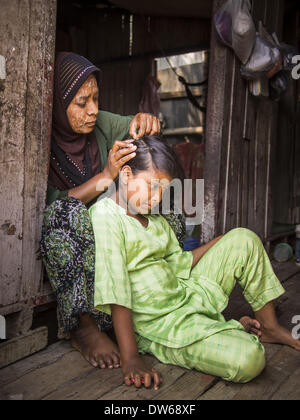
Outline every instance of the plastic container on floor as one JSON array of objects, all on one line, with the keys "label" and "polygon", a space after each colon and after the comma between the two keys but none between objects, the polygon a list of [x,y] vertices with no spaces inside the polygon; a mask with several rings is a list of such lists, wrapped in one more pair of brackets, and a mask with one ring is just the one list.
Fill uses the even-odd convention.
[{"label": "plastic container on floor", "polygon": [[292,258],[294,254],[293,249],[289,244],[285,243],[281,243],[276,246],[274,252],[274,259],[278,262],[280,263],[287,262]]}]

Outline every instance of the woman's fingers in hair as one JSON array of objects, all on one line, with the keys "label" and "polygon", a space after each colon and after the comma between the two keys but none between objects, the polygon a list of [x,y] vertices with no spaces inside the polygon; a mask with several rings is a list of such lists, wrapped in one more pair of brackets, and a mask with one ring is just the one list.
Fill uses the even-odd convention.
[{"label": "woman's fingers in hair", "polygon": [[133,159],[136,155],[136,153],[130,153],[132,154],[127,155],[121,159],[119,160],[120,164],[120,167],[124,166],[126,163]]},{"label": "woman's fingers in hair", "polygon": [[129,133],[131,137],[132,137],[136,140],[146,135],[147,123],[148,117],[151,115],[143,113],[138,113],[133,119],[130,125],[130,129]]},{"label": "woman's fingers in hair", "polygon": [[152,136],[159,135],[161,131],[161,127],[160,122],[157,118],[154,118],[152,126],[152,130],[150,134],[150,136]]},{"label": "woman's fingers in hair", "polygon": [[138,113],[133,119],[130,126],[130,130],[129,132],[130,136],[134,138],[136,140],[145,136],[154,135],[156,135],[160,133],[160,123],[157,117],[154,116],[150,114],[144,113]]},{"label": "woman's fingers in hair", "polygon": [[138,130],[137,137],[138,139],[144,137],[146,135],[147,125],[148,116],[145,115],[147,114],[142,114],[139,125]]},{"label": "woman's fingers in hair", "polygon": [[113,153],[115,153],[122,149],[130,147],[134,147],[134,145],[132,143],[135,141],[133,140],[128,140],[122,141],[116,140],[111,150],[112,150]]},{"label": "woman's fingers in hair", "polygon": [[145,135],[150,135],[151,131],[152,133],[152,129],[154,122],[155,118],[151,115],[148,115],[148,117],[146,121],[146,128]]},{"label": "woman's fingers in hair", "polygon": [[115,158],[117,161],[121,159],[125,156],[135,153],[137,149],[137,146],[132,146],[134,147],[128,147],[121,149],[118,150],[115,154]]}]

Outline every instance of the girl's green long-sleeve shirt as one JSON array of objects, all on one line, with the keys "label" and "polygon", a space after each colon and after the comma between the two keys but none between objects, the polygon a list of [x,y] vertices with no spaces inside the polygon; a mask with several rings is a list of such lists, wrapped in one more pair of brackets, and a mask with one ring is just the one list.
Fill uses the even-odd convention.
[{"label": "girl's green long-sleeve shirt", "polygon": [[[100,111],[97,117],[97,122],[95,128],[95,132],[100,153],[101,161],[101,172],[105,169],[107,162],[109,152],[112,148],[116,140],[123,141],[129,137],[129,132],[130,124],[134,116],[128,116],[126,117],[104,111]],[[47,205],[49,205],[56,200],[62,198],[67,197],[69,190],[61,191],[57,189],[50,184],[48,184],[47,197]]]}]

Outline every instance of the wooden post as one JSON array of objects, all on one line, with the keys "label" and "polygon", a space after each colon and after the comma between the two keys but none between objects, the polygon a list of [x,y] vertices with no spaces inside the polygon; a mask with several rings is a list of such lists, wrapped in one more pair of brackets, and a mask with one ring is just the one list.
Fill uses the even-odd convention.
[{"label": "wooden post", "polygon": [[[2,315],[10,314],[7,324],[9,339],[27,333],[31,327],[35,299],[43,294],[41,261],[38,254],[43,212],[45,205],[52,115],[52,103],[56,18],[56,0],[12,0],[8,2],[0,0],[1,11],[0,16],[1,61],[0,82],[0,196],[1,202],[0,229],[0,311]],[[11,311],[15,306],[16,312]]]}]

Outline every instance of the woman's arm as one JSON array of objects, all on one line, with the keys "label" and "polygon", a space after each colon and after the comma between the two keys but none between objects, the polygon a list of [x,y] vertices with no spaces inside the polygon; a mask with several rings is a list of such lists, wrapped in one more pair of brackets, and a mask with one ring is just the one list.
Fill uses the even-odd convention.
[{"label": "woman's arm", "polygon": [[216,238],[207,244],[202,246],[201,247],[194,250],[192,252],[194,256],[194,258],[192,268],[194,268],[200,260],[221,238],[222,240],[223,235]]},{"label": "woman's arm", "polygon": [[103,172],[97,175],[82,185],[68,191],[68,196],[81,200],[85,204],[89,203],[109,188],[109,187],[117,177],[121,168],[130,160],[135,157],[136,146],[132,145],[133,140],[128,140],[124,141],[116,141],[109,153],[107,165]]},{"label": "woman's arm", "polygon": [[135,337],[131,309],[116,305],[111,305],[112,316],[114,328],[120,350],[122,369],[123,371],[125,384],[129,386],[134,382],[135,386],[138,388],[142,386],[143,383],[146,388],[152,387],[151,386],[153,378],[154,388],[158,389],[161,382],[160,374],[152,368],[152,370],[147,367],[142,359],[139,355]]}]

